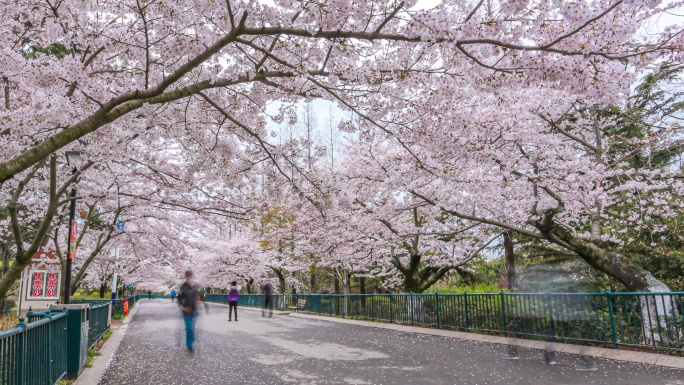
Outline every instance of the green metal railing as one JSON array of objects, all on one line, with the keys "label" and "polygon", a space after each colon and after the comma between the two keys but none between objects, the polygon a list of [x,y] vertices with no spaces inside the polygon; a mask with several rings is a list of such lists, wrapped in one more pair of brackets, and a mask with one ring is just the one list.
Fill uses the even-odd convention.
[{"label": "green metal railing", "polygon": [[[250,295],[239,295],[238,306],[255,307],[262,307],[264,303],[264,296],[254,294]],[[287,304],[287,300],[293,295],[281,294],[272,294],[271,299],[274,310],[286,310]],[[228,304],[228,294],[205,294],[205,301],[210,302]]]},{"label": "green metal railing", "polygon": [[[303,304],[302,312],[367,320],[465,331],[579,344],[586,344],[618,348],[627,346],[660,350],[672,353],[684,353],[684,292],[662,293],[614,293],[607,291],[602,293],[515,293],[411,294],[288,294],[274,295],[274,309],[282,310]],[[261,295],[240,295],[239,306],[262,306],[263,300]],[[227,294],[213,294],[205,296],[208,302],[227,303]]]},{"label": "green metal railing", "polygon": [[55,384],[66,375],[67,367],[66,356],[67,338],[66,332],[67,320],[67,312],[52,312],[28,324],[24,323],[24,319],[20,318],[17,327],[4,332],[0,332],[0,384],[6,385],[45,384]]},{"label": "green metal railing", "polygon": [[128,300],[128,307],[129,313],[137,302],[143,299],[147,299],[148,296],[145,294],[136,294],[123,298],[119,298],[114,301],[115,305],[113,311],[121,316],[123,313],[123,305],[125,300]]},{"label": "green metal railing", "polygon": [[72,301],[72,303],[87,303],[90,305],[89,312],[89,324],[88,347],[91,348],[101,339],[104,334],[110,327],[109,321],[110,313],[110,300],[80,300],[78,301]]},{"label": "green metal railing", "polygon": [[110,311],[110,305],[109,301],[97,304],[91,304],[89,316],[89,326],[88,347],[91,348],[101,339],[104,334],[110,327],[109,323]]}]

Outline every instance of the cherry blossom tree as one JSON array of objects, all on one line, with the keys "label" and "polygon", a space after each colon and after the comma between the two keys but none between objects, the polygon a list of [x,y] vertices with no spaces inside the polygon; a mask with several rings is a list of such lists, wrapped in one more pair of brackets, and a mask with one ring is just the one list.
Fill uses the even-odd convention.
[{"label": "cherry blossom tree", "polygon": [[[682,34],[676,27],[646,38],[638,33],[644,22],[678,4],[661,6],[659,1],[604,0],[589,2],[529,1],[443,1],[433,8],[420,9],[417,2],[356,2],[341,0],[315,3],[290,0],[225,2],[186,0],[167,2],[115,0],[46,2],[33,0],[1,3],[5,43],[1,63],[5,108],[0,114],[0,190],[10,214],[5,224],[14,229],[15,265],[0,281],[0,297],[47,237],[66,190],[84,172],[93,172],[91,189],[114,189],[125,204],[140,207],[147,224],[169,220],[167,240],[187,230],[186,237],[212,221],[223,227],[223,217],[251,219],[259,182],[249,171],[266,162],[280,181],[293,187],[289,193],[324,216],[321,180],[297,157],[293,142],[282,146],[269,141],[268,121],[283,122],[296,102],[317,98],[330,100],[359,117],[358,130],[363,140],[377,136],[379,142],[394,144],[380,163],[395,165],[378,191],[404,193],[386,211],[409,213],[414,200],[423,201],[431,219],[446,214],[468,223],[506,228],[568,247],[601,271],[612,271],[615,259],[622,268],[615,276],[630,288],[653,289],[649,276],[616,253],[569,231],[568,221],[585,221],[583,209],[600,216],[609,200],[605,183],[611,172],[597,155],[599,135],[585,139],[573,133],[591,134],[593,125],[606,126],[592,111],[595,106],[624,101],[638,71],[665,55],[680,61]],[[62,149],[77,149],[90,154],[90,163],[76,176],[60,175],[55,154]],[[28,248],[18,225],[18,200],[32,201],[34,235]],[[172,258],[186,251],[179,243],[164,254],[153,248],[167,242],[140,243],[142,238],[130,240],[137,250]],[[395,241],[410,234],[409,228],[393,232],[376,219],[369,221],[394,235]],[[274,267],[298,268],[306,255],[296,252],[291,261]],[[275,101],[282,106],[275,115],[265,112]],[[281,195],[277,204],[296,205]],[[362,193],[360,202],[368,202],[374,196]],[[153,267],[140,255],[140,266]],[[98,175],[106,171],[113,185]]]},{"label": "cherry blossom tree", "polygon": [[[466,83],[475,87],[550,81],[585,93],[608,93],[630,82],[619,59],[639,65],[652,54],[679,48],[680,31],[668,31],[652,40],[638,42],[631,38],[644,20],[661,11],[658,1],[634,2],[619,0],[567,3],[542,1],[462,2],[445,1],[430,9],[417,9],[415,0],[398,3],[341,1],[317,3],[282,0],[270,5],[256,1],[216,3],[212,1],[144,2],[114,0],[83,3],[79,1],[45,2],[35,0],[3,4],[5,51],[2,64],[7,110],[3,114],[3,156],[0,162],[0,181],[5,181],[43,160],[50,154],[110,124],[119,134],[139,135],[150,127],[165,127],[168,134],[173,135],[172,123],[206,110],[229,121],[257,146],[268,147],[264,142],[264,107],[267,102],[306,96],[333,98],[349,108],[376,111],[359,115],[387,130],[391,129],[380,119],[394,109],[395,117],[403,108],[395,102],[376,106],[383,99],[415,95],[414,90],[430,93],[437,84],[447,93],[450,85]],[[47,48],[61,47],[62,55],[51,54]],[[408,120],[396,118],[399,127]],[[432,109],[423,104],[422,114]]]},{"label": "cherry blossom tree", "polygon": [[236,281],[245,288],[246,293],[252,293],[254,288],[264,279],[270,277],[270,268],[267,263],[269,259],[268,250],[262,247],[258,238],[253,235],[249,228],[243,226],[228,238],[225,234],[216,234],[216,238],[203,237],[202,243],[210,243],[208,250],[205,250],[204,262],[197,271],[198,275],[202,277],[202,282],[206,287],[227,289],[232,281]]}]

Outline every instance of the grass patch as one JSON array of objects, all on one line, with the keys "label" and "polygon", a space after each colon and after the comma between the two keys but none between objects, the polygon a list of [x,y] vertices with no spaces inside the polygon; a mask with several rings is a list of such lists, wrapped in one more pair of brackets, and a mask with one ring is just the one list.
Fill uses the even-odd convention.
[{"label": "grass patch", "polygon": [[102,355],[99,351],[107,340],[110,338],[113,333],[111,329],[105,330],[105,332],[97,343],[93,347],[93,348],[88,350],[88,358],[84,367],[88,368],[92,367],[92,363],[95,357]]},{"label": "grass patch", "polygon": [[15,327],[17,327],[16,326],[18,322],[18,318],[14,316],[7,316],[9,317],[4,317],[0,318],[0,331],[3,331],[11,329]]},{"label": "grass patch", "polygon": [[57,385],[73,385],[75,382],[75,380],[67,380],[63,379],[59,381],[58,380]]},{"label": "grass patch", "polygon": [[89,349],[88,352],[88,358],[85,365],[86,368],[91,368],[92,366],[92,362],[96,356],[100,356],[102,354],[97,351],[93,349]]}]

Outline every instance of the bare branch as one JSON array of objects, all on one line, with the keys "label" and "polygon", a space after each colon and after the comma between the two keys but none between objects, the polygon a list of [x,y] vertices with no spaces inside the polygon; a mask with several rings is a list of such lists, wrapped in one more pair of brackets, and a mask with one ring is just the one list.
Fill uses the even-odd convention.
[{"label": "bare branch", "polygon": [[467,16],[463,22],[463,24],[467,23],[475,14],[483,4],[485,0],[480,0],[480,1],[471,11]]},{"label": "bare branch", "polygon": [[403,8],[404,4],[403,0],[383,21],[376,29],[373,34],[380,34],[381,31],[387,23],[393,19],[399,11]]}]

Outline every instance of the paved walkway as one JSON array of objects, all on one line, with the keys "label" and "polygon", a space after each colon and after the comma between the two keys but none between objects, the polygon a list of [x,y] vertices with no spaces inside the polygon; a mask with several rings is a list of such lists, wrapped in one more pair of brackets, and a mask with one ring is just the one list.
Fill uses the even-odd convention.
[{"label": "paved walkway", "polygon": [[249,384],[457,384],[470,385],[501,384],[568,385],[587,384],[684,385],[684,370],[597,359],[598,372],[579,372],[573,369],[578,357],[559,354],[557,366],[549,366],[541,363],[539,350],[520,349],[521,360],[510,361],[500,358],[503,348],[499,345],[442,337],[421,335],[279,315],[263,319],[259,311],[240,308],[240,322],[227,322],[228,307],[211,306],[209,314],[198,319],[196,352],[191,354],[184,347],[184,336],[178,310],[169,300],[140,301],[137,312],[99,384],[166,384],[170,385]]}]

